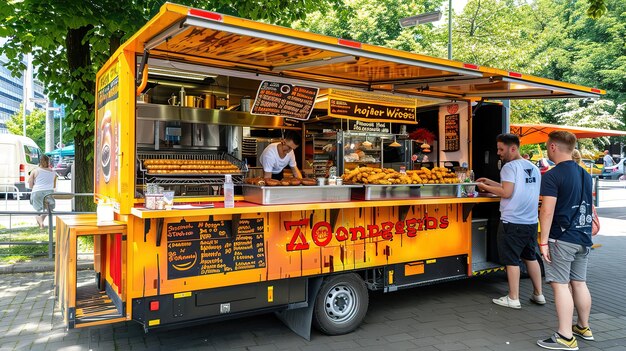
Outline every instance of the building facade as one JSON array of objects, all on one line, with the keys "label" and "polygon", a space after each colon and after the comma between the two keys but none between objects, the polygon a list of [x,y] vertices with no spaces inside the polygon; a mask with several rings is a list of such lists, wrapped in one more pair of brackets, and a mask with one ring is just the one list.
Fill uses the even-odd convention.
[{"label": "building facade", "polygon": [[[8,60],[4,55],[0,55],[0,133],[9,133],[6,127],[6,123],[14,114],[19,113],[23,102],[26,101],[26,113],[28,114],[34,109],[46,109],[45,104],[31,101],[31,99],[46,99],[43,84],[34,78],[31,55],[27,55],[22,59],[27,68],[20,76],[14,77],[6,66]],[[0,37],[0,45],[4,44],[6,39]]]}]

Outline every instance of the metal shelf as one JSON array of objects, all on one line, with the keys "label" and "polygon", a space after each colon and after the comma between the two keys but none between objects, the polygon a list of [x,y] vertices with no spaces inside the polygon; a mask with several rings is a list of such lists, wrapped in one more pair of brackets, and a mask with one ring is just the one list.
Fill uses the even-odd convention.
[{"label": "metal shelf", "polygon": [[[166,185],[224,185],[224,179],[223,175],[210,175],[212,176],[204,177],[197,176],[191,177],[150,177],[146,178],[148,183]],[[233,183],[238,184],[242,184],[245,177],[244,175],[233,175],[232,177]]]},{"label": "metal shelf", "polygon": [[138,152],[137,158],[140,162],[139,166],[143,179],[143,184],[152,183],[162,185],[223,185],[225,180],[225,174],[160,174],[156,175],[147,173],[147,169],[143,169],[143,161],[150,159],[192,160],[226,160],[230,162],[242,171],[235,173],[229,173],[232,177],[233,183],[238,184],[242,184],[246,174],[244,165],[242,161],[224,152],[209,152],[197,153],[197,151],[190,151],[182,150],[174,152]]}]

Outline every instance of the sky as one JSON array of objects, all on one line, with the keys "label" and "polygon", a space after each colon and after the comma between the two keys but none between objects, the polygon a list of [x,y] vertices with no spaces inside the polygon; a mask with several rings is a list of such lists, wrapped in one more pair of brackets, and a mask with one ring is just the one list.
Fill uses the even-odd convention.
[{"label": "sky", "polygon": [[[452,6],[455,13],[460,13],[468,2],[468,0],[452,0]],[[446,9],[447,7],[447,2],[445,5]]]}]

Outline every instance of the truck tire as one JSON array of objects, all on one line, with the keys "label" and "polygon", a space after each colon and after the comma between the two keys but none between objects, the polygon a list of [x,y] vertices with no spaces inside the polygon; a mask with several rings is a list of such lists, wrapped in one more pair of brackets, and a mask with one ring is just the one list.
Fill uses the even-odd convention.
[{"label": "truck tire", "polygon": [[316,298],[313,316],[313,323],[316,328],[323,333],[329,335],[339,335],[351,332],[357,328],[363,320],[367,312],[368,306],[368,292],[364,282],[356,273],[345,274],[332,276],[325,280],[320,289]]}]

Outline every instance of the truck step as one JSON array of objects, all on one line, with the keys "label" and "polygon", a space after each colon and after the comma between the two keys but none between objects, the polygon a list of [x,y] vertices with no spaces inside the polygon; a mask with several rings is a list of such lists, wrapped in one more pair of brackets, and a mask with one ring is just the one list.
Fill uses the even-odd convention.
[{"label": "truck step", "polygon": [[75,319],[76,327],[78,327],[82,324],[103,321],[119,318],[123,316],[113,303],[111,298],[105,292],[98,289],[95,283],[91,283],[77,288],[76,305],[76,315]]}]

